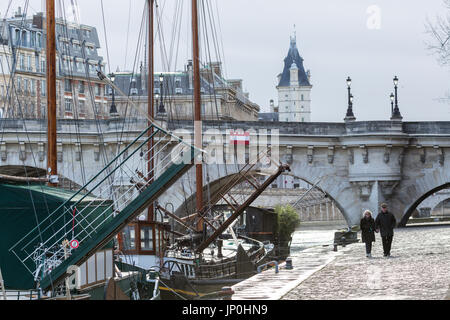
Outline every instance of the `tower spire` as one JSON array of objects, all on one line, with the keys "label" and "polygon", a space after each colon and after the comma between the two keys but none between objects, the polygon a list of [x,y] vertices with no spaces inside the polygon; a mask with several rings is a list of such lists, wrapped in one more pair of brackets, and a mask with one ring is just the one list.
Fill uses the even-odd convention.
[{"label": "tower spire", "polygon": [[293,36],[290,37],[291,43],[291,47],[295,47],[296,45],[296,26],[294,23],[294,31]]}]

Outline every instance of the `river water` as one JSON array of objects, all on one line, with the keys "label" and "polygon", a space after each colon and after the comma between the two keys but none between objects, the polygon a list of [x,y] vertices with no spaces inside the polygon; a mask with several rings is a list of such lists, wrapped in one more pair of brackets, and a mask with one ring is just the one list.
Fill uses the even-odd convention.
[{"label": "river water", "polygon": [[326,245],[332,245],[334,238],[334,234],[337,230],[342,229],[347,229],[347,225],[345,221],[334,221],[330,222],[316,222],[318,223],[311,222],[303,223],[298,227],[293,235],[291,246],[291,255],[309,248],[317,246]]}]

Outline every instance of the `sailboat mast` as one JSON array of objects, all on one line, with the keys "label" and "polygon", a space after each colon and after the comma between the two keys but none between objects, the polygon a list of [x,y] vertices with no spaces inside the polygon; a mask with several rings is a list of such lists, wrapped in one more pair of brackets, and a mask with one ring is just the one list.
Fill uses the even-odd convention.
[{"label": "sailboat mast", "polygon": [[[192,26],[193,48],[193,67],[194,89],[194,143],[197,148],[202,149],[202,135],[201,112],[201,102],[200,79],[199,62],[200,64],[199,54],[198,19],[197,0],[192,0]],[[196,204],[197,212],[200,212],[203,206],[203,172],[202,163],[196,163]],[[201,218],[196,230],[202,231],[203,225],[203,221]]]},{"label": "sailboat mast", "polygon": [[[47,111],[48,124],[47,135],[47,174],[52,178],[58,176],[57,163],[56,118],[56,50],[55,25],[56,27],[55,18],[55,4],[54,0],[46,0],[46,32],[47,36],[46,41],[46,69],[47,91]],[[51,179],[50,186],[56,186],[55,180]]]},{"label": "sailboat mast", "polygon": [[[153,97],[154,89],[154,47],[153,49],[154,41],[154,0],[148,0],[148,45],[147,43],[148,51],[148,74],[147,85],[148,91],[147,95],[148,97],[148,126],[151,126],[150,119],[154,119],[154,101]],[[148,131],[148,135],[152,137],[148,140],[148,156],[150,161],[148,161],[148,178],[152,183],[154,176],[154,152],[153,148],[154,144],[153,133],[154,135],[154,130],[153,125],[152,128]],[[152,202],[148,209],[148,221],[152,221],[153,219],[154,206]]]}]

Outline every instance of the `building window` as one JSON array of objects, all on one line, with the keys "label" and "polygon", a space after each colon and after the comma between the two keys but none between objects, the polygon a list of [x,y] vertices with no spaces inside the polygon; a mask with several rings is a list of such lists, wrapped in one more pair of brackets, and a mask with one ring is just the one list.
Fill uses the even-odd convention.
[{"label": "building window", "polygon": [[35,47],[36,45],[36,34],[35,32],[31,32],[30,35],[31,38],[30,39],[31,45],[30,43],[31,47]]},{"label": "building window", "polygon": [[36,72],[41,72],[40,67],[39,59],[39,55],[36,55],[35,58],[35,64]]},{"label": "building window", "polygon": [[182,88],[175,88],[175,93],[178,94],[182,94]]},{"label": "building window", "polygon": [[19,29],[16,29],[15,32],[15,42],[18,47],[20,44],[20,34],[21,34]]},{"label": "building window", "polygon": [[65,111],[71,112],[72,110],[72,99],[65,99]]},{"label": "building window", "polygon": [[32,71],[32,61],[31,63],[32,56],[28,55],[27,58],[27,69],[28,71]]},{"label": "building window", "polygon": [[36,81],[37,80],[33,79],[31,81],[31,92],[34,96],[36,93]]},{"label": "building window", "polygon": [[100,84],[96,84],[95,87],[95,95],[100,96],[101,96],[101,86]]},{"label": "building window", "polygon": [[41,33],[37,33],[37,47],[42,48],[42,35]]},{"label": "building window", "polygon": [[30,93],[29,92],[29,80],[25,78],[23,80],[23,88],[26,94]]},{"label": "building window", "polygon": [[21,45],[23,46],[27,46],[27,33],[28,32],[24,31],[22,33]]},{"label": "building window", "polygon": [[41,104],[41,111],[40,109],[41,113],[41,118],[46,118],[46,106],[45,104]]},{"label": "building window", "polygon": [[301,98],[301,100],[304,101],[304,95],[302,93]]},{"label": "building window", "polygon": [[79,99],[78,104],[79,113],[83,113],[84,114],[86,113],[85,106],[85,102],[84,100],[80,100]]},{"label": "building window", "polygon": [[304,122],[304,117],[302,117],[302,122]]},{"label": "building window", "polygon": [[20,54],[20,70],[25,70],[25,56],[24,54]]},{"label": "building window", "polygon": [[46,82],[45,80],[41,80],[41,96],[46,96]]},{"label": "building window", "polygon": [[65,92],[72,92],[72,83],[70,79],[65,79]]},{"label": "building window", "polygon": [[35,106],[34,102],[31,102],[29,112],[30,112],[29,115],[30,118],[35,118]]},{"label": "building window", "polygon": [[46,70],[46,61],[44,58],[41,62],[41,72],[45,72]]},{"label": "building window", "polygon": [[17,77],[17,78],[16,82],[17,80],[17,86],[16,84],[17,88],[17,92],[18,91],[20,92],[22,88],[21,87],[21,77]]},{"label": "building window", "polygon": [[83,67],[83,63],[79,61],[75,61],[75,71],[78,72],[83,72],[84,68]]},{"label": "building window", "polygon": [[84,94],[85,92],[85,86],[84,81],[79,81],[79,93],[80,93]]},{"label": "building window", "polygon": [[140,229],[140,249],[143,250],[149,251],[153,250],[153,228],[150,226],[141,226]]}]

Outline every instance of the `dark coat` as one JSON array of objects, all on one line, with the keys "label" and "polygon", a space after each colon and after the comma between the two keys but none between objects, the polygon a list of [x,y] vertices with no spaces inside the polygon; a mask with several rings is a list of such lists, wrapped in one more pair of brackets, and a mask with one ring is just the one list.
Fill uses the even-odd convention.
[{"label": "dark coat", "polygon": [[385,212],[387,213],[380,212],[376,218],[375,222],[376,226],[376,229],[380,229],[380,233],[382,237],[391,236],[395,235],[393,230],[396,225],[396,220],[393,214],[388,211]]},{"label": "dark coat", "polygon": [[365,217],[361,219],[360,226],[362,234],[362,242],[366,243],[367,242],[375,242],[375,233],[374,235],[375,227],[375,220],[371,217],[367,219]]}]

